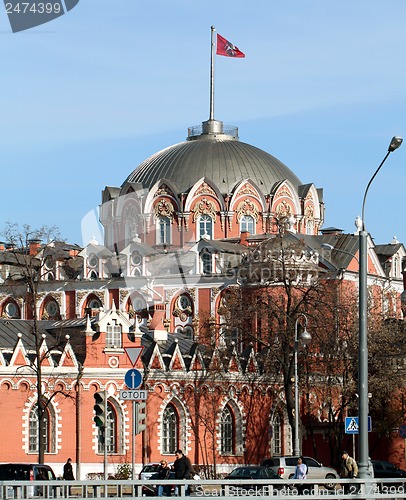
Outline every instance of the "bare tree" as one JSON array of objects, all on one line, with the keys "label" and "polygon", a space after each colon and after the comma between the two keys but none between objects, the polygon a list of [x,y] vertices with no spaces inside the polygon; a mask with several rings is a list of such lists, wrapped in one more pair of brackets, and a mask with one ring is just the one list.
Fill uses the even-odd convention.
[{"label": "bare tree", "polygon": [[[46,413],[52,399],[63,391],[54,391],[50,396],[46,395],[43,373],[43,361],[50,355],[50,351],[61,345],[63,335],[56,335],[51,344],[44,348],[43,330],[40,328],[38,307],[41,284],[46,270],[45,264],[48,259],[52,258],[53,253],[53,242],[60,237],[57,228],[44,226],[36,230],[25,224],[22,228],[15,224],[8,223],[3,233],[8,247],[7,251],[3,253],[3,259],[8,265],[8,275],[4,286],[14,298],[21,298],[25,308],[26,316],[30,321],[30,331],[33,342],[35,354],[35,359],[30,363],[29,368],[35,375],[36,381],[37,397],[36,408],[38,419],[38,463],[44,463],[45,445]],[[72,397],[69,395],[64,393],[65,396]]]}]

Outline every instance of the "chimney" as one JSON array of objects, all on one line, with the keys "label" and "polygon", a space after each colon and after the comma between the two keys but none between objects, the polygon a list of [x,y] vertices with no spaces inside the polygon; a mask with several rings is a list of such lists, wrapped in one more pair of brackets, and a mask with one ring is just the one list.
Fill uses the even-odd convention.
[{"label": "chimney", "polygon": [[247,247],[249,246],[248,237],[249,239],[250,233],[247,231],[242,231],[240,234],[240,239],[239,244],[240,244]]},{"label": "chimney", "polygon": [[150,324],[149,329],[153,331],[153,337],[155,342],[162,341],[166,341],[168,337],[168,333],[164,326],[163,322],[165,315],[165,304],[154,304],[154,310],[152,319]]},{"label": "chimney", "polygon": [[31,239],[28,241],[29,245],[29,255],[36,256],[39,251],[41,247],[41,240],[39,239]]}]

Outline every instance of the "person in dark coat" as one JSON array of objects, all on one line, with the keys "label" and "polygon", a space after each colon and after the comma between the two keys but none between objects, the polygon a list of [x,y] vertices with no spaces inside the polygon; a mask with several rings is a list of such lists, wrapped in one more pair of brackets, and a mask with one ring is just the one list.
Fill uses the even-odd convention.
[{"label": "person in dark coat", "polygon": [[[190,461],[188,457],[183,454],[182,450],[179,449],[175,451],[176,458],[173,465],[173,469],[175,474],[175,479],[191,479],[193,476],[193,469]],[[186,496],[190,494],[188,486],[185,487]],[[179,494],[179,488],[177,485],[175,492],[177,494]]]},{"label": "person in dark coat", "polygon": [[73,473],[72,461],[71,458],[68,458],[68,459],[64,466],[63,471],[63,479],[66,480],[73,480],[75,479]]},{"label": "person in dark coat", "polygon": [[[169,479],[171,471],[171,469],[169,465],[166,460],[161,460],[159,469],[158,470],[158,475],[159,479]],[[171,496],[171,486],[165,486],[161,484],[157,486],[157,496]]]}]

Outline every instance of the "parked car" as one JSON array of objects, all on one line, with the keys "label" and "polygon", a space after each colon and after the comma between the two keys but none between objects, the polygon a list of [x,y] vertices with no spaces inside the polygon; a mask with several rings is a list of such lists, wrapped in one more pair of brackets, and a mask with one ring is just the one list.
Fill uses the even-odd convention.
[{"label": "parked car", "polygon": [[[263,459],[260,465],[269,467],[283,479],[292,479],[294,475],[298,457],[290,456],[282,456]],[[304,456],[303,461],[307,466],[307,479],[338,479],[339,475],[335,469],[328,467],[324,467],[321,463],[310,457]],[[325,487],[332,490],[335,486],[335,483],[325,483]]]},{"label": "parked car", "polygon": [[[0,480],[9,481],[14,481],[18,482],[22,481],[49,480],[55,480],[56,478],[54,472],[50,466],[43,464],[10,463],[0,464]],[[37,496],[42,494],[42,486],[37,486],[35,487],[29,487],[27,492],[29,496]],[[16,488],[21,488],[21,484],[12,488],[16,494]]]},{"label": "parked car", "polygon": [[[275,480],[279,480],[283,479],[270,468],[265,466],[242,466],[234,469],[227,475],[223,478],[226,480],[243,480],[247,479],[260,480],[266,479]],[[256,490],[255,491],[263,489],[264,485],[246,484],[242,485],[235,485],[234,488],[239,491],[246,491],[252,489]],[[273,484],[274,488],[280,489],[284,487],[284,484],[279,485]],[[222,488],[224,491],[224,484]]]},{"label": "parked car", "polygon": [[[143,496],[157,496],[157,487],[159,483],[165,485],[164,480],[159,480],[159,475],[156,471],[156,473],[152,474],[149,479],[147,483],[142,487],[142,492]],[[164,496],[171,496],[174,492],[175,485],[168,485],[166,493],[168,493]],[[168,479],[175,479],[175,472],[170,472]],[[153,484],[151,481],[158,480],[158,484]],[[170,495],[168,494],[170,489]],[[165,495],[165,489],[164,492]]]},{"label": "parked car", "polygon": [[375,460],[371,460],[372,463],[374,478],[380,479],[391,478],[400,478],[406,480],[406,471],[399,468],[389,462],[385,461]]},{"label": "parked car", "polygon": [[140,473],[139,474],[139,479],[142,480],[149,480],[153,474],[157,473],[158,472],[160,467],[160,463],[158,462],[154,462],[156,463],[151,463],[145,464],[142,468]]},{"label": "parked car", "polygon": [[[150,479],[152,475],[158,472],[160,467],[160,462],[152,462],[154,463],[149,463],[144,465],[141,470],[139,474],[139,479],[142,480],[146,480]],[[171,469],[173,466],[173,462],[169,462],[168,464]]]}]

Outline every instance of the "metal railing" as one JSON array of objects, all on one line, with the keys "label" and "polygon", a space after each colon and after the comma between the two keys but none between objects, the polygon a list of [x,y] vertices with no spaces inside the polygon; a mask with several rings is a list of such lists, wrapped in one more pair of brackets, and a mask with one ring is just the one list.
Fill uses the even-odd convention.
[{"label": "metal railing", "polygon": [[130,480],[44,481],[0,481],[0,498],[4,500],[13,499],[43,499],[72,498],[79,500],[93,498],[119,498],[130,500],[146,496],[156,498],[156,486],[161,485],[165,486],[172,490],[172,494],[183,497],[188,496],[210,498],[221,496],[225,500],[239,496],[253,496],[263,498],[271,497],[277,500],[289,498],[298,499],[306,496],[308,500],[343,499],[406,499],[406,478],[403,479],[370,479],[366,480],[356,479],[345,480],[341,479],[311,480],[269,480],[265,479],[227,480],[223,479],[211,480],[155,480],[148,481]]}]

